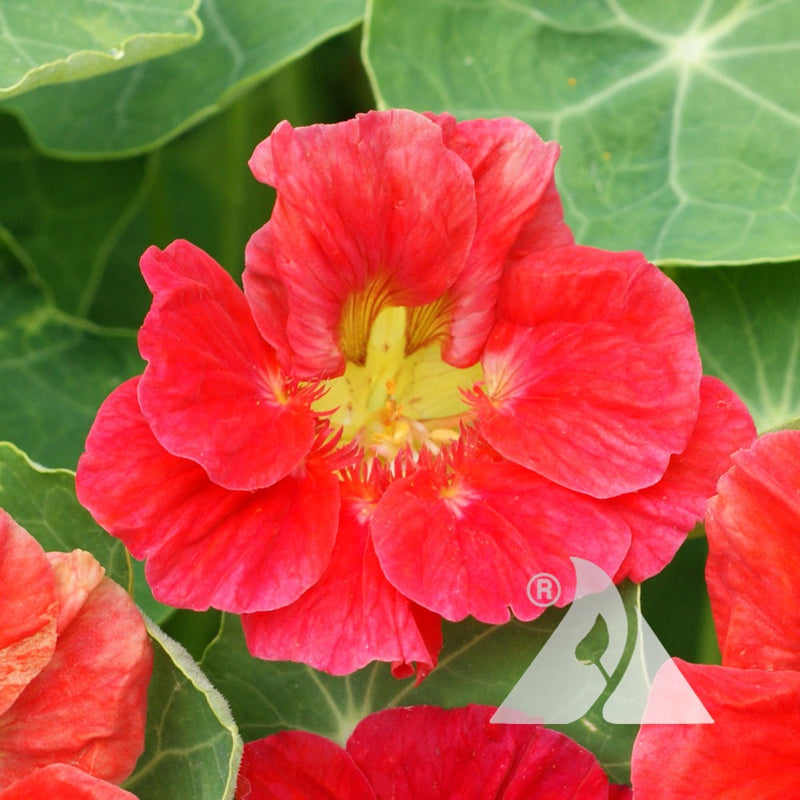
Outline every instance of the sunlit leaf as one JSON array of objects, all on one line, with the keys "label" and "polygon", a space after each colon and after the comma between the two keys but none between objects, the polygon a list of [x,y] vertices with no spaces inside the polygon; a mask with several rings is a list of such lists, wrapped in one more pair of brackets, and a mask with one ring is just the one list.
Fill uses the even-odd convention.
[{"label": "sunlit leaf", "polygon": [[35,0],[4,0],[0,9],[0,99],[16,95],[44,85],[82,79],[115,70],[180,49],[197,41],[202,31],[195,13],[199,0],[136,0]]},{"label": "sunlit leaf", "polygon": [[204,0],[198,12],[204,29],[202,40],[191,48],[118,72],[100,76],[77,84],[48,87],[0,105],[20,116],[38,146],[50,153],[74,156],[83,154],[106,155],[130,154],[153,148],[214,113],[255,84],[328,37],[354,25],[363,15],[364,0],[263,0],[257,4],[248,0]]},{"label": "sunlit leaf", "polygon": [[720,263],[792,259],[800,255],[800,151],[797,146],[800,120],[800,9],[796,0],[685,0],[660,4],[645,0],[522,0],[513,3],[479,0],[465,4],[441,0],[373,0],[367,18],[367,56],[382,105],[451,111],[460,117],[515,115],[530,123],[544,136],[563,143],[558,178],[568,217],[580,242],[610,249],[636,249],[661,262]]},{"label": "sunlit leaf", "polygon": [[154,668],[148,694],[148,708],[145,750],[133,774],[123,785],[141,800],[230,800],[234,795],[242,743],[224,698],[214,688],[185,650],[152,624],[147,624],[154,648]]}]

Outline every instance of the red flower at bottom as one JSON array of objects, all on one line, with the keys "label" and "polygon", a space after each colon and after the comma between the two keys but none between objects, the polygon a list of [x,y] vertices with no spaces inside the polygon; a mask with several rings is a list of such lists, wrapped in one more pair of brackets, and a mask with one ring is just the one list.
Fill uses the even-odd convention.
[{"label": "red flower at bottom", "polygon": [[391,709],[373,714],[358,724],[344,749],[322,737],[302,731],[286,731],[245,745],[236,798],[240,800],[263,800],[276,797],[301,797],[312,800],[401,800],[445,798],[511,800],[534,797],[556,798],[563,800],[622,800],[632,797],[627,787],[612,786],[593,755],[562,734],[536,725],[496,725],[489,721],[496,709],[478,705],[448,710],[427,706]]}]

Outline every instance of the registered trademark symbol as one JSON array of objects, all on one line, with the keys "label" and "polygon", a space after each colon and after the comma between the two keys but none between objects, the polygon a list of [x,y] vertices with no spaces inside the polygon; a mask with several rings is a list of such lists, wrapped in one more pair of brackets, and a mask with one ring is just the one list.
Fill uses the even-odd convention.
[{"label": "registered trademark symbol", "polygon": [[557,578],[553,575],[549,573],[538,573],[531,578],[528,583],[526,589],[527,596],[534,605],[541,607],[547,607],[555,604],[561,596],[561,587]]}]

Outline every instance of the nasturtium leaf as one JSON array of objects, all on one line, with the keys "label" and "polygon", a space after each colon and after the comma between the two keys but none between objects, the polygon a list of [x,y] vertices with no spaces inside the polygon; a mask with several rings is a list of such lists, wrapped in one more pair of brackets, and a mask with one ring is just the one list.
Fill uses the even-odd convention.
[{"label": "nasturtium leaf", "polygon": [[[107,263],[110,253],[126,225],[144,202],[152,181],[153,170],[145,157],[105,163],[75,163],[41,156],[31,149],[24,134],[12,117],[0,114],[0,141],[4,142],[0,154],[0,226],[15,246],[15,253],[37,285],[41,286],[58,308],[71,314],[85,316]],[[135,262],[127,267],[135,271]]]},{"label": "nasturtium leaf", "polygon": [[[245,742],[285,729],[298,728],[318,733],[343,743],[358,721],[374,711],[393,706],[431,704],[450,708],[476,702],[499,706],[538,653],[565,613],[553,608],[537,620],[526,624],[514,621],[502,626],[490,626],[468,619],[457,624],[445,624],[445,644],[438,667],[416,688],[412,679],[399,681],[392,677],[388,664],[373,664],[349,676],[335,677],[296,663],[260,661],[249,656],[238,619],[224,614],[220,631],[200,662],[214,684],[227,697]],[[557,727],[594,752],[615,780],[627,781],[632,743],[637,726],[611,725],[602,718],[602,706],[620,676],[614,676],[607,690],[584,719],[570,725]],[[608,643],[597,632],[581,644],[588,658],[598,660]],[[638,593],[630,586],[622,592],[630,619],[638,602]]]},{"label": "nasturtium leaf", "polygon": [[355,25],[363,14],[365,0],[260,0],[203,0],[198,13],[203,26],[203,37],[197,45],[129,69],[92,78],[80,83],[49,87],[5,103],[0,106],[20,116],[38,147],[49,153],[72,156],[116,156],[135,153],[154,148],[200,120],[216,112],[248,88],[330,36]]},{"label": "nasturtium leaf", "polygon": [[118,69],[180,49],[197,41],[203,31],[195,14],[198,0],[37,0],[3,0],[0,19],[0,99],[20,94],[44,85],[79,80]]},{"label": "nasturtium leaf", "polygon": [[764,264],[755,266],[725,267],[714,269],[683,268],[674,270],[672,274],[688,298],[694,315],[704,371],[722,379],[737,392],[746,404],[760,432],[786,426],[800,414],[800,264]]},{"label": "nasturtium leaf", "polygon": [[143,366],[137,351],[134,332],[110,332],[66,316],[44,300],[41,295],[27,280],[4,278],[0,303],[0,440],[13,441],[38,462],[55,467],[74,468],[83,449],[84,440],[102,400],[122,381],[140,371]]},{"label": "nasturtium leaf", "polygon": [[36,539],[45,551],[69,552],[77,548],[90,552],[104,568],[107,576],[129,590],[133,583],[130,560],[127,556],[124,545],[97,526],[87,510],[80,505],[75,494],[74,473],[61,469],[47,469],[34,463],[12,443],[0,441],[0,506]]},{"label": "nasturtium leaf", "polygon": [[230,800],[234,795],[242,745],[241,739],[225,699],[212,685],[183,647],[168,637],[152,622],[147,623],[154,649],[154,667],[148,695],[148,708],[145,749],[133,773],[123,786],[142,800]]},{"label": "nasturtium leaf", "polygon": [[800,7],[797,2],[706,0],[654,3],[650,0],[523,0],[513,3],[477,0],[466,5],[445,0],[372,0],[366,19],[366,55],[380,105],[453,112],[460,118],[512,115],[529,122],[546,138],[559,140],[564,148],[557,175],[568,218],[580,242],[610,249],[637,249],[660,263],[733,263],[793,259],[800,254],[799,130],[800,120]]},{"label": "nasturtium leaf", "polygon": [[[113,176],[116,166],[147,159],[147,176],[128,207],[137,210],[107,257],[102,278],[91,288],[94,298],[89,314],[91,319],[105,325],[139,327],[152,298],[138,270],[139,257],[151,243],[164,247],[174,238],[186,238],[209,253],[238,279],[243,267],[245,246],[250,236],[268,220],[275,191],[254,179],[247,163],[255,148],[284,117],[297,126],[323,121],[333,121],[369,107],[369,91],[349,36],[338,36],[284,68],[221,112],[149,155],[130,160],[106,162],[103,167]],[[133,191],[129,183],[122,190]],[[343,95],[342,81],[348,84]]]},{"label": "nasturtium leaf", "polygon": [[98,526],[76,497],[74,472],[63,469],[48,469],[33,462],[11,442],[0,442],[0,507],[6,511],[39,542],[45,550],[68,552],[78,548],[90,552],[106,570],[106,575],[131,592],[137,604],[152,618],[163,621],[169,617],[173,610],[155,601],[145,580],[141,564],[132,560],[128,555],[123,544]]}]

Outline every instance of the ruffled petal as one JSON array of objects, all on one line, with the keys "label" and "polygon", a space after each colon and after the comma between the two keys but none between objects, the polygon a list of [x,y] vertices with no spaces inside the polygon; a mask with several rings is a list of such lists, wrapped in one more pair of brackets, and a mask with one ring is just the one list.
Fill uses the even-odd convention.
[{"label": "ruffled petal", "polygon": [[311,460],[271,487],[253,492],[233,492],[211,483],[203,470],[194,462],[171,455],[155,439],[137,404],[137,379],[132,379],[115,390],[100,408],[78,465],[76,485],[80,501],[91,511],[98,523],[122,540],[136,558],[147,558],[146,575],[156,598],[171,605],[199,610],[213,607],[237,613],[277,608],[292,602],[321,577],[333,550],[339,509],[339,481],[323,461]]},{"label": "ruffled petal", "polygon": [[[0,509],[0,612],[0,715],[11,706],[25,687],[49,662],[55,650],[58,612],[58,604],[54,577],[48,559],[40,545],[4,511]],[[2,735],[0,731],[0,753],[2,750]]]},{"label": "ruffled petal", "polygon": [[375,795],[366,780],[345,750],[324,737],[302,731],[285,731],[245,745],[239,773],[236,795],[237,800],[274,800],[278,798],[302,800],[375,800]]},{"label": "ruffled petal", "polygon": [[716,496],[709,501],[706,524],[709,547],[706,575],[724,665],[763,669],[800,669],[800,587],[796,578],[800,573],[800,491],[800,430],[788,430],[763,435],[748,448],[733,455],[734,466],[719,480]]},{"label": "ruffled petal", "polygon": [[557,798],[561,800],[609,800],[609,786],[607,778],[593,755],[563,734],[535,725],[504,725],[490,723],[495,708],[475,705],[447,710],[430,706],[391,709],[370,715],[357,726],[347,743],[347,751],[370,783],[378,800],[453,800],[482,800],[487,797],[502,800],[524,800],[528,798]]},{"label": "ruffled petal", "polygon": [[[147,690],[152,667],[152,650],[141,614],[125,591],[109,579],[103,579],[90,593],[59,636],[53,657],[0,719],[0,786],[22,778],[29,772],[54,762],[70,764],[101,779],[119,783],[131,773],[143,749]],[[75,566],[68,560],[62,562],[64,570]]]},{"label": "ruffled petal", "polygon": [[67,764],[52,764],[34,771],[0,791],[0,800],[28,800],[39,798],[50,800],[137,800],[136,796],[117,786],[88,774],[81,770]]},{"label": "ruffled petal", "polygon": [[672,455],[684,451],[698,416],[701,368],[689,306],[677,287],[638,253],[610,253],[579,246],[546,251],[511,265],[504,275],[498,307],[499,322],[492,331],[483,358],[485,393],[474,400],[482,435],[506,457],[568,488],[603,499],[654,484],[663,474]]},{"label": "ruffled petal", "polygon": [[[477,206],[477,228],[465,268],[447,293],[446,311],[450,324],[443,343],[443,359],[459,368],[469,366],[477,361],[494,322],[494,311],[503,265],[523,226],[537,216],[544,194],[553,181],[553,174],[560,148],[554,141],[546,143],[526,124],[513,118],[477,119],[456,123],[452,116],[446,114],[432,118],[443,127],[445,142],[470,168],[474,177]],[[541,226],[554,230],[559,229],[564,220],[543,215]],[[540,235],[545,240],[550,231],[541,230]]]},{"label": "ruffled petal", "polygon": [[[681,798],[696,800],[783,800],[800,796],[800,672],[749,670],[688,664],[675,658],[676,664],[714,720],[712,725],[643,725],[637,736],[632,755],[632,781],[636,800],[667,800]],[[656,697],[659,687],[659,672],[652,691]]]},{"label": "ruffled petal", "polygon": [[[277,199],[270,223],[276,268],[286,288],[289,310],[287,326],[298,376],[326,377],[343,373],[345,358],[360,364],[371,324],[381,309],[390,306],[420,306],[438,299],[462,272],[476,225],[475,194],[471,171],[463,161],[443,144],[441,128],[421,115],[404,109],[363,114],[347,122],[294,129],[284,121],[257,147],[249,164],[257,178],[277,188]],[[259,261],[247,261],[246,272],[259,272]],[[255,293],[258,281],[248,278],[249,284]]]},{"label": "ruffled petal", "polygon": [[[425,609],[417,608],[387,581],[376,558],[369,531],[369,521],[374,498],[364,495],[360,486],[351,482],[342,486],[343,497],[336,544],[327,569],[319,581],[291,605],[275,611],[243,615],[242,622],[249,649],[254,656],[270,660],[287,660],[303,662],[317,669],[339,675],[351,673],[372,661],[396,662],[396,670],[404,674],[416,670],[421,678],[435,666],[441,644],[441,625],[438,617]],[[431,629],[435,632],[433,642],[425,634]]]},{"label": "ruffled petal", "polygon": [[456,448],[451,470],[422,467],[409,476],[393,482],[377,506],[372,523],[373,538],[380,563],[389,581],[410,599],[454,622],[470,615],[486,623],[501,624],[509,620],[509,608],[518,619],[531,620],[544,610],[531,602],[526,591],[531,578],[542,571],[555,575],[563,585],[559,606],[571,601],[576,583],[571,557],[584,557],[614,575],[631,544],[628,526],[612,511],[607,511],[599,501],[577,494],[501,458],[471,454],[469,447]]},{"label": "ruffled petal", "polygon": [[714,493],[718,479],[731,465],[731,454],[751,443],[756,433],[753,421],[745,406],[735,393],[716,378],[703,377],[700,386],[701,405],[695,428],[686,450],[672,458],[662,479],[653,486],[609,501],[632,529],[631,549],[615,578],[616,583],[626,577],[638,583],[658,573],[669,563],[688,533],[703,516],[708,498]]},{"label": "ruffled petal", "polygon": [[171,453],[201,464],[213,482],[230,489],[247,490],[269,486],[290,473],[309,452],[315,437],[315,418],[309,407],[311,400],[307,392],[297,392],[285,382],[274,349],[260,336],[244,296],[227,273],[202,251],[186,242],[175,242],[162,252],[152,247],[142,256],[142,269],[155,291],[154,301],[139,334],[140,351],[148,363],[139,388],[140,405],[157,440]]}]

